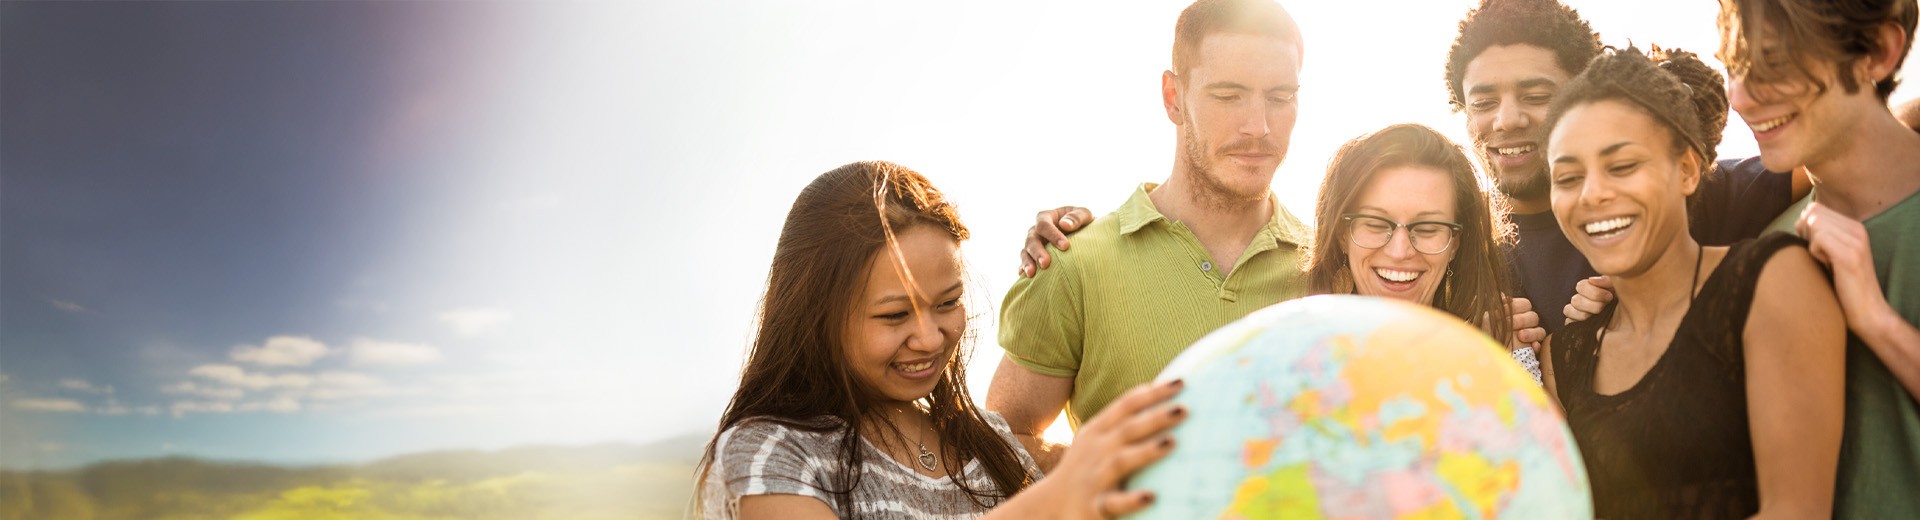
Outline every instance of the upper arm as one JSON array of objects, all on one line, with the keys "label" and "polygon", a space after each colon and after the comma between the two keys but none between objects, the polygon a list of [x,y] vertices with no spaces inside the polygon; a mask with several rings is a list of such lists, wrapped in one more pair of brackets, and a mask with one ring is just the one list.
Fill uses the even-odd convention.
[{"label": "upper arm", "polygon": [[1000,414],[1007,423],[1010,431],[1034,460],[1037,467],[1044,473],[1051,473],[1066,448],[1062,445],[1047,443],[1041,435],[1057,418],[1072,395],[1073,378],[1042,375],[1026,368],[1009,356],[1003,358],[996,371],[987,396],[987,408]]},{"label": "upper arm", "polygon": [[1017,357],[1026,368],[1042,375],[1071,378],[1080,366],[1084,335],[1079,265],[1074,261],[1072,253],[1062,252],[1056,254],[1049,276],[1018,279],[1008,291],[1001,309],[998,342],[1010,357]]},{"label": "upper arm", "polygon": [[1051,424],[1071,397],[1074,378],[1044,375],[1028,369],[1010,355],[1003,358],[994,375],[987,397],[987,408],[1001,414],[1013,434],[1038,436]]},{"label": "upper arm", "polygon": [[838,518],[827,504],[814,497],[795,495],[770,494],[745,496],[740,499],[738,507],[738,516],[739,520],[832,519]]},{"label": "upper arm", "polygon": [[[821,465],[817,457],[831,457],[832,453],[808,453],[821,450],[819,439],[811,434],[771,422],[749,419],[722,432],[716,448],[717,474],[708,478],[719,477],[728,497],[737,497],[742,517],[746,519],[747,506],[752,503],[765,504],[764,497],[781,497],[810,501],[826,509],[828,517],[832,516],[831,508],[826,507],[829,496],[820,483],[824,477],[816,472]],[[771,501],[776,504],[793,502],[784,499]]]},{"label": "upper arm", "polygon": [[1750,427],[1763,516],[1823,516],[1830,514],[1844,410],[1845,324],[1835,294],[1806,248],[1795,246],[1782,249],[1768,261],[1759,278],[1744,332],[1744,351]]}]

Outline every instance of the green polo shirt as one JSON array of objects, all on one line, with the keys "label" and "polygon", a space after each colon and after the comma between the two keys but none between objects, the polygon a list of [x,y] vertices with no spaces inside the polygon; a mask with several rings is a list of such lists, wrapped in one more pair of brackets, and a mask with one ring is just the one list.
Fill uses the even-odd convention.
[{"label": "green polo shirt", "polygon": [[1051,267],[1012,285],[1002,307],[998,340],[1011,360],[1039,374],[1075,379],[1068,408],[1069,423],[1075,430],[1125,390],[1151,380],[1177,355],[1205,334],[1263,307],[1307,294],[1307,285],[1301,267],[1311,235],[1310,229],[1275,201],[1272,219],[1258,232],[1227,277],[1221,275],[1204,246],[1186,226],[1159,214],[1147,194],[1158,186],[1146,182],[1121,207],[1071,236],[1072,247],[1065,251],[1049,248]]}]

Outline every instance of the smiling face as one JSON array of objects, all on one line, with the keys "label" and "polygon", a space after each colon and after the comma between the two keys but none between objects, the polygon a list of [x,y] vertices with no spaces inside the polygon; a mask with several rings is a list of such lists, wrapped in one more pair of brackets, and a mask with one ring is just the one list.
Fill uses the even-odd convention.
[{"label": "smiling face", "polygon": [[1790,171],[1797,167],[1826,162],[1844,153],[1851,130],[1866,114],[1861,110],[1886,110],[1870,88],[1862,88],[1851,94],[1840,87],[1837,69],[1832,63],[1809,63],[1808,70],[1828,86],[1823,91],[1806,79],[1762,83],[1736,77],[1730,82],[1729,99],[1731,106],[1747,124],[1759,148],[1762,162],[1771,171]]},{"label": "smiling face", "polygon": [[[1398,299],[1427,305],[1431,304],[1457,248],[1449,248],[1438,254],[1421,253],[1414,248],[1411,234],[1417,232],[1403,228],[1395,230],[1384,246],[1370,249],[1354,243],[1355,230],[1350,228],[1340,236],[1357,294]],[[1372,176],[1348,212],[1379,217],[1402,224],[1424,221],[1458,222],[1455,213],[1457,203],[1452,183],[1446,172],[1429,166],[1404,166],[1383,169]],[[1382,224],[1372,219],[1357,219],[1340,224],[1360,228],[1359,233],[1369,232],[1363,227]]]},{"label": "smiling face", "polygon": [[1226,200],[1262,201],[1270,189],[1273,174],[1286,155],[1297,114],[1296,96],[1299,85],[1300,49],[1290,41],[1277,37],[1232,33],[1216,33],[1203,38],[1192,66],[1176,81],[1178,103],[1167,108],[1180,128],[1181,163],[1201,189]]},{"label": "smiling face", "polygon": [[882,400],[904,402],[928,396],[942,377],[957,354],[959,341],[966,328],[966,312],[962,299],[964,271],[957,240],[934,226],[917,225],[896,234],[900,254],[915,283],[908,285],[898,269],[900,262],[886,247],[875,253],[861,293],[855,298],[847,327],[844,355],[855,377]]},{"label": "smiling face", "polygon": [[1688,239],[1685,199],[1696,188],[1701,160],[1693,152],[1677,153],[1670,130],[1636,106],[1616,100],[1601,100],[1569,108],[1554,127],[1548,145],[1548,156],[1553,158],[1551,200],[1554,213],[1563,232],[1600,275],[1634,276],[1644,272],[1667,250]]},{"label": "smiling face", "polygon": [[1494,177],[1498,188],[1510,197],[1524,201],[1541,199],[1546,196],[1547,184],[1543,145],[1546,138],[1544,123],[1548,107],[1559,87],[1567,83],[1572,75],[1561,69],[1550,50],[1533,45],[1518,44],[1489,47],[1468,63],[1462,76],[1469,135],[1477,154]]}]

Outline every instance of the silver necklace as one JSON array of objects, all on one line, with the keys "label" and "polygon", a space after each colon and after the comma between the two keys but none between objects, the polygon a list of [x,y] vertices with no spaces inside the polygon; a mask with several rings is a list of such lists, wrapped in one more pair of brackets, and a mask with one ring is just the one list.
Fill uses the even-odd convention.
[{"label": "silver necklace", "polygon": [[919,452],[917,456],[918,465],[922,468],[928,471],[934,471],[937,467],[937,457],[927,449],[924,443],[919,443],[918,448]]},{"label": "silver necklace", "polygon": [[931,429],[931,416],[928,417],[929,423],[927,429],[921,431],[921,435],[916,438],[915,442],[917,446],[918,452],[915,458],[918,465],[927,471],[934,471],[937,469],[939,460],[937,456],[927,448],[924,442],[924,433]]}]

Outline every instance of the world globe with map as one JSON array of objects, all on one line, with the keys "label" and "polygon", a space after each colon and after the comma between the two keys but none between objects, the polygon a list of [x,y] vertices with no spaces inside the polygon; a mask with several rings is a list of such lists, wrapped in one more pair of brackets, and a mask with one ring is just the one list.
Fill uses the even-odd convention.
[{"label": "world globe with map", "polygon": [[1565,422],[1539,386],[1489,338],[1461,320],[1425,306],[1377,298],[1327,294],[1270,306],[1209,334],[1186,350],[1161,373],[1158,379],[1182,378],[1186,387],[1173,401],[1189,408],[1189,418],[1171,432],[1177,446],[1169,456],[1135,475],[1126,487],[1154,490],[1156,501],[1130,519],[1404,518],[1529,519],[1594,518],[1586,473]]}]

